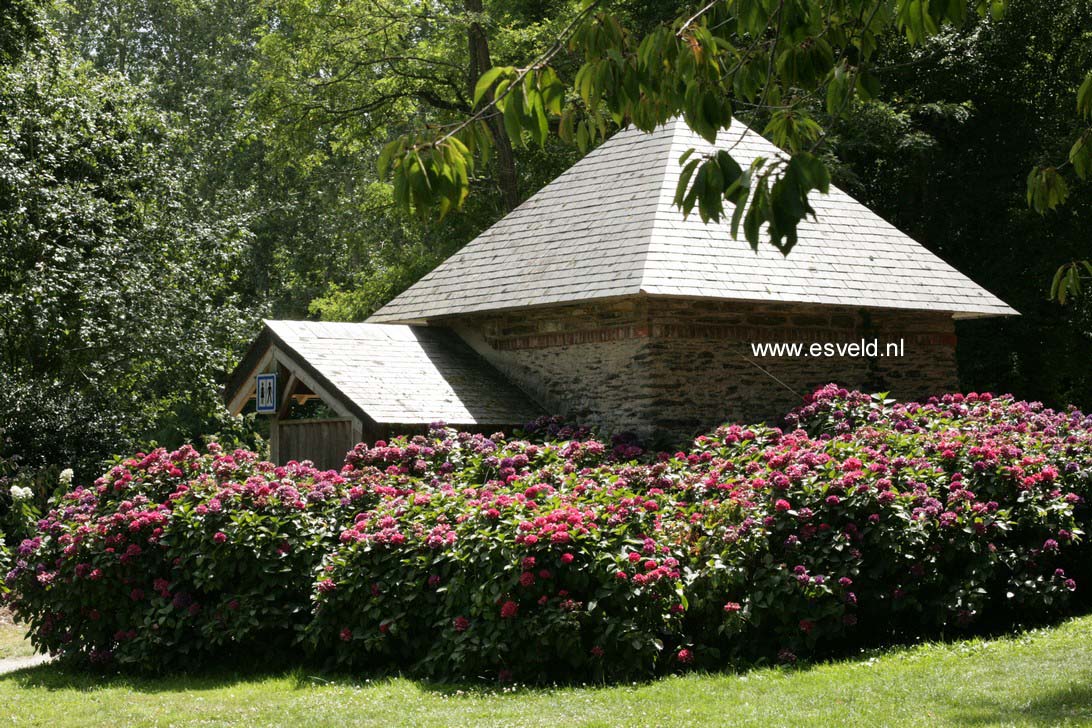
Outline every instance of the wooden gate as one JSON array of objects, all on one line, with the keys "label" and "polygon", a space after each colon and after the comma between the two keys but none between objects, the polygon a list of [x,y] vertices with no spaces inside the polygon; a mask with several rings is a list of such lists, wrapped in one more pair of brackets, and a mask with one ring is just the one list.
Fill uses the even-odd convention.
[{"label": "wooden gate", "polygon": [[355,445],[351,418],[332,418],[328,419],[296,420],[282,420],[276,423],[277,431],[274,441],[276,452],[271,453],[276,463],[283,464],[291,460],[311,460],[318,469],[340,469],[343,465],[346,452]]}]

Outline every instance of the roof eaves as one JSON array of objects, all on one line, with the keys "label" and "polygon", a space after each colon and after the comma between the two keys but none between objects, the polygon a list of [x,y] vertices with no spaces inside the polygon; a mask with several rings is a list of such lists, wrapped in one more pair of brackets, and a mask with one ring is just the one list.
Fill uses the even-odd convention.
[{"label": "roof eaves", "polygon": [[263,327],[259,334],[248,348],[239,362],[229,375],[221,391],[222,400],[226,403],[230,403],[237,395],[243,387],[248,385],[253,370],[257,367],[269,346],[271,332],[266,321],[263,321]]},{"label": "roof eaves", "polygon": [[549,300],[535,303],[492,307],[487,305],[470,307],[437,313],[421,318],[400,318],[397,312],[381,315],[382,309],[367,319],[364,323],[381,324],[398,324],[424,326],[444,326],[453,320],[476,316],[511,313],[517,311],[527,311],[540,310],[560,306],[575,306],[590,302],[603,303],[622,300],[635,296],[646,295],[646,291],[640,285],[623,293],[579,298],[575,297],[562,301]]},{"label": "roof eaves", "polygon": [[351,413],[365,424],[375,426],[379,423],[364,411],[359,404],[350,398],[321,372],[281,335],[276,330],[274,321],[265,321],[266,329],[270,336],[270,343],[275,345],[288,356],[292,359],[293,363],[315,380],[333,397]]}]

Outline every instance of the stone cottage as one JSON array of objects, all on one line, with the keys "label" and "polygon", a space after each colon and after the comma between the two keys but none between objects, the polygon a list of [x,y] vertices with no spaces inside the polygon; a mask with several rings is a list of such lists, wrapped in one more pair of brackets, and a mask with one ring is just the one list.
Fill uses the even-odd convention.
[{"label": "stone cottage", "polygon": [[[731,238],[728,223],[704,225],[696,214],[688,219],[672,204],[684,151],[727,149],[744,168],[756,157],[781,154],[775,146],[737,121],[711,145],[677,119],[649,134],[630,129],[619,132],[372,316],[367,323],[447,331],[480,357],[482,367],[512,383],[527,398],[518,411],[543,410],[599,426],[609,432],[633,431],[643,436],[684,436],[724,421],[775,420],[800,401],[803,394],[829,381],[909,399],[957,387],[954,319],[1017,314],[1014,310],[839,189],[811,198],[817,216],[799,224],[799,242],[787,258],[766,244],[754,252],[745,241]],[[755,350],[757,344],[802,344],[800,352]],[[876,351],[847,352],[852,343],[875,343]],[[496,425],[517,417],[492,416]]]}]

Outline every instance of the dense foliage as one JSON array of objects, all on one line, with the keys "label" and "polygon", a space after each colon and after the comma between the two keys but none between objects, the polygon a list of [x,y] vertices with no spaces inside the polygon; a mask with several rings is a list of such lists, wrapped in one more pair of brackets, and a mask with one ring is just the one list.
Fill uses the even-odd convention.
[{"label": "dense foliage", "polygon": [[1084,30],[1092,25],[1092,5],[1082,0],[1064,0],[1049,4],[1020,1],[1011,3],[1003,19],[939,37],[920,51],[896,44],[882,51],[884,98],[853,108],[845,120],[831,126],[828,142],[837,159],[834,174],[836,183],[1018,310],[1021,317],[958,322],[960,379],[966,389],[1008,391],[1055,405],[1074,401],[1089,410],[1092,380],[1092,298],[1076,299],[1061,307],[1048,299],[1052,274],[1063,262],[1092,256],[1092,238],[1084,233],[1092,222],[1092,184],[1071,180],[1071,197],[1065,208],[1044,217],[1028,209],[1022,182],[1028,168],[1064,156],[1077,127],[1070,95],[1092,63],[1092,39]]},{"label": "dense foliage", "polygon": [[185,164],[169,152],[176,140],[168,119],[142,101],[141,91],[118,77],[102,74],[55,49],[43,50],[0,74],[0,408],[0,457],[21,456],[26,467],[75,467],[88,477],[100,468],[102,457],[150,438],[172,439],[220,429],[218,379],[228,367],[236,344],[245,334],[249,309],[232,287],[246,235],[236,224],[203,224],[181,204],[181,192],[192,180]]},{"label": "dense foliage", "polygon": [[652,455],[625,441],[610,445],[547,420],[522,439],[435,430],[428,436],[354,448],[340,473],[294,464],[277,468],[244,451],[159,450],[119,462],[92,486],[67,493],[18,547],[7,579],[16,613],[29,624],[37,646],[63,655],[154,669],[195,666],[237,648],[285,657],[298,645],[314,658],[356,668],[393,668],[437,676],[513,675],[521,679],[635,675],[752,658],[788,661],[868,643],[1043,620],[1066,611],[1089,570],[1087,498],[1092,487],[1092,417],[1004,397],[947,395],[924,404],[895,404],[831,386],[789,416],[790,430],[728,425],[697,439],[686,453]]},{"label": "dense foliage", "polygon": [[71,489],[75,471],[70,469],[58,470],[51,468],[29,468],[22,465],[17,457],[8,459],[0,457],[0,549],[34,535],[37,521],[49,500],[53,495],[60,495]]},{"label": "dense foliage", "polygon": [[43,28],[43,0],[7,0],[0,9],[0,66],[16,62],[26,51],[28,46],[41,36]]},{"label": "dense foliage", "polygon": [[[0,406],[0,459],[17,456],[45,482],[72,466],[86,483],[111,454],[162,444],[171,449],[215,430],[252,448],[253,423],[227,418],[215,390],[265,317],[361,320],[579,158],[581,147],[561,142],[551,119],[545,146],[512,144],[476,166],[466,207],[437,225],[406,217],[393,207],[395,189],[377,175],[376,162],[385,143],[404,134],[421,135],[460,120],[475,109],[474,89],[491,66],[513,67],[541,54],[584,6],[583,0],[518,1],[468,0],[446,3],[292,0],[19,0],[0,11]],[[793,91],[781,97],[805,131],[809,115],[828,131],[814,150],[838,183],[1019,310],[1022,317],[959,322],[962,385],[1048,402],[1092,404],[1092,297],[1059,306],[1047,301],[1053,270],[1090,256],[1088,184],[1067,171],[1070,202],[1044,218],[1029,211],[1025,197],[1026,170],[1064,160],[1087,120],[1075,113],[1074,100],[1092,60],[1088,2],[1012,0],[1001,18],[968,18],[914,44],[887,32],[866,64],[835,55],[836,66],[870,68],[869,98],[849,98],[835,122],[822,99]],[[629,46],[708,4],[621,0],[603,6],[623,30]],[[572,84],[586,59],[586,44],[554,53],[550,62],[562,84]],[[763,129],[778,104],[763,111],[744,104],[735,110]],[[932,3],[930,11],[958,13],[958,3]],[[505,124],[489,121],[495,139],[508,136]],[[789,75],[807,76],[807,68],[790,63]]]}]

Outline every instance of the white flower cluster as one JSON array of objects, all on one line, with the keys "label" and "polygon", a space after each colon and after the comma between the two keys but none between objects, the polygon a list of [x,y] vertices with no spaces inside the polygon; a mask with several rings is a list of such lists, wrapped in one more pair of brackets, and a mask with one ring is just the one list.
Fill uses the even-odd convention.
[{"label": "white flower cluster", "polygon": [[16,485],[10,488],[10,495],[14,501],[19,501],[30,500],[33,496],[33,492],[31,488],[27,487],[21,487]]},{"label": "white flower cluster", "polygon": [[60,483],[65,486],[69,486],[72,482],[74,477],[74,471],[70,468],[66,468],[60,472],[59,477]]}]

